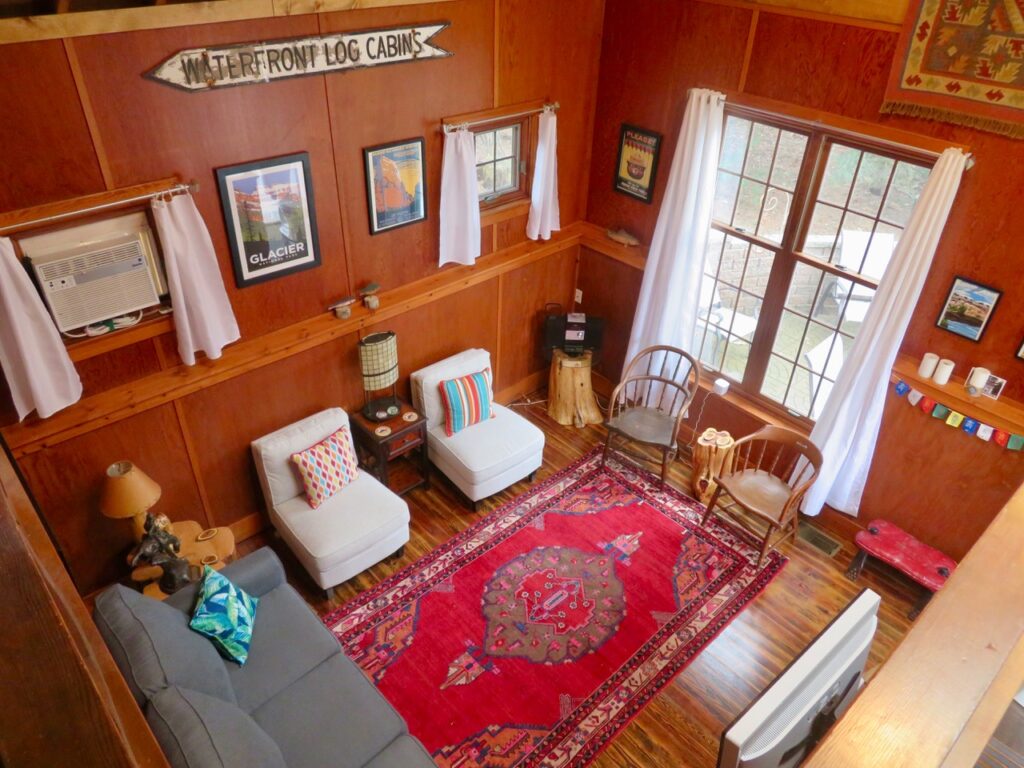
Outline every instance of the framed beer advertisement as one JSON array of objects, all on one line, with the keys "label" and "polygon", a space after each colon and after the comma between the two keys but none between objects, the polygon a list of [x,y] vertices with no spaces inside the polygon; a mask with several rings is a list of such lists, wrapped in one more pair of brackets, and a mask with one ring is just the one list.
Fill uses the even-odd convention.
[{"label": "framed beer advertisement", "polygon": [[426,199],[424,161],[424,139],[420,137],[363,149],[364,155],[370,230],[372,235],[418,222],[426,219]]},{"label": "framed beer advertisement", "polygon": [[241,288],[317,266],[321,263],[318,241],[308,152],[221,168],[216,171],[226,229],[232,254],[232,263],[237,287]]},{"label": "framed beer advertisement", "polygon": [[614,189],[619,192],[636,198],[650,205],[652,201],[662,135],[623,123],[620,134],[620,143],[614,183]]}]

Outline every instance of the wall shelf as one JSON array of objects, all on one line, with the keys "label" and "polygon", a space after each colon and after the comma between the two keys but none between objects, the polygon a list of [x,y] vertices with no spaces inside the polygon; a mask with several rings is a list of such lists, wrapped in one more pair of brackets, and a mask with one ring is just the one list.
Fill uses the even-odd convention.
[{"label": "wall shelf", "polygon": [[893,367],[891,382],[902,380],[918,391],[944,405],[971,418],[1005,431],[1018,434],[1024,434],[1024,404],[1010,399],[1004,396],[996,400],[985,396],[973,397],[968,394],[964,386],[964,378],[954,376],[947,385],[940,385],[931,380],[919,377],[917,370],[920,361],[906,355],[899,355]]}]

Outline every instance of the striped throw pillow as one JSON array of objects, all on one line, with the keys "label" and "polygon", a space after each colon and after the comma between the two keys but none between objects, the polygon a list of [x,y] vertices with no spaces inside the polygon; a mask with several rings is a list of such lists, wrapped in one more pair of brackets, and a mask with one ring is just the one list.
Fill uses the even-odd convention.
[{"label": "striped throw pillow", "polygon": [[449,437],[468,427],[493,417],[491,383],[491,373],[489,368],[480,372],[440,382],[439,386],[441,399],[445,414],[445,432]]},{"label": "striped throw pillow", "polygon": [[310,507],[315,509],[355,479],[358,473],[358,464],[347,425],[342,427],[319,443],[292,455],[292,460],[297,466],[302,477]]}]

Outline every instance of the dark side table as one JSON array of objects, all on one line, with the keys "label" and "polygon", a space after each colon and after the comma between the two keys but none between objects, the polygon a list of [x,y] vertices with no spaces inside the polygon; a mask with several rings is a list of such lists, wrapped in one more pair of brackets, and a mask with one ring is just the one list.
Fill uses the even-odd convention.
[{"label": "dark side table", "polygon": [[[367,419],[360,411],[349,414],[353,430],[353,436],[362,466],[383,484],[389,487],[389,463],[405,455],[419,472],[413,482],[392,490],[400,495],[420,486],[429,486],[429,463],[427,453],[427,421],[412,406],[399,400],[400,414],[387,420],[378,422]],[[377,434],[382,427],[389,430],[388,434]],[[412,461],[414,452],[418,452],[417,461]]]}]

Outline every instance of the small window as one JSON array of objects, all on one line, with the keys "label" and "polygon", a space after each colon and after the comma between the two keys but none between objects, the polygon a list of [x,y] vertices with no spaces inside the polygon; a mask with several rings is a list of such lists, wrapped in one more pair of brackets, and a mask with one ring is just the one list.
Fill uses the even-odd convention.
[{"label": "small window", "polygon": [[516,196],[524,189],[525,163],[523,163],[522,139],[525,134],[521,122],[497,127],[485,127],[475,131],[476,165],[478,189],[478,197],[482,203],[491,203]]}]

